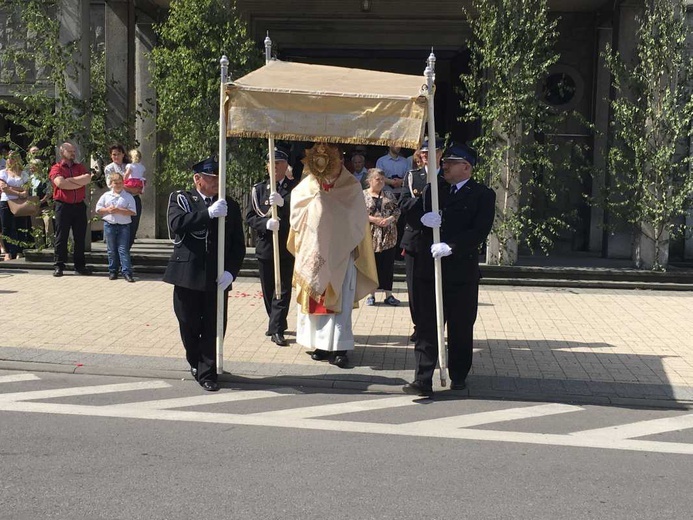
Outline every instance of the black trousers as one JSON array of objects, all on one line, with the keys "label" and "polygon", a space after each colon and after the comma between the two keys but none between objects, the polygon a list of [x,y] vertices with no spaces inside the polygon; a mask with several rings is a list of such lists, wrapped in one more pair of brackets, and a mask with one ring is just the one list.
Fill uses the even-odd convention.
[{"label": "black trousers", "polygon": [[415,302],[414,279],[414,269],[416,257],[416,253],[405,251],[405,273],[407,288],[410,314],[414,326],[414,330],[417,330],[417,320],[415,310]]},{"label": "black trousers", "polygon": [[[478,278],[467,283],[444,284],[443,293],[444,314],[447,325],[448,374],[451,380],[457,382],[464,382],[471,368],[473,355],[473,328],[477,316],[478,302]],[[431,385],[438,357],[435,293],[434,281],[415,277],[414,282],[414,289],[417,295],[415,302],[415,311],[417,319],[417,333],[418,337],[415,347],[416,370],[414,379]]]},{"label": "black trousers", "polygon": [[68,254],[68,240],[71,229],[74,242],[74,266],[76,270],[84,269],[86,265],[85,258],[85,243],[87,224],[87,211],[84,202],[73,204],[55,201],[55,234],[54,265],[64,269]]},{"label": "black trousers", "polygon": [[280,264],[281,290],[280,298],[275,297],[274,265],[273,260],[259,260],[259,270],[265,308],[269,318],[268,331],[271,334],[283,334],[287,328],[287,317],[291,303],[292,283],[294,261],[292,257],[289,259],[281,259]]},{"label": "black trousers", "polygon": [[134,243],[139,226],[142,210],[142,206],[141,197],[138,195],[132,195],[135,201],[136,207],[136,215],[131,216],[130,233],[130,249]]},{"label": "black trousers", "polygon": [[0,230],[2,234],[6,252],[8,254],[13,258],[16,258],[17,254],[21,252],[22,248],[20,245],[20,241],[18,227],[18,218],[14,216],[10,209],[7,201],[0,201]]},{"label": "black trousers", "polygon": [[396,246],[391,248],[374,254],[379,284],[378,289],[388,291],[392,291],[394,268],[395,255],[397,251]]},{"label": "black trousers", "polygon": [[[201,382],[206,380],[217,381],[216,364],[216,291],[197,291],[174,285],[173,299],[174,311],[179,324],[181,337],[186,353],[186,358],[191,367],[198,369],[197,379]],[[226,332],[228,307],[227,303],[228,291],[224,295],[224,310],[223,314],[224,328],[224,333]]]}]

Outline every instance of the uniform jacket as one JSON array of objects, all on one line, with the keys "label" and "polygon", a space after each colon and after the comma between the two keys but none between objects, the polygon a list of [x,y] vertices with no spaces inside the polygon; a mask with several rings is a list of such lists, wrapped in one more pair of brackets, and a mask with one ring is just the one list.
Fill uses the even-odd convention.
[{"label": "uniform jacket", "polygon": [[[423,167],[408,172],[404,178],[403,189],[399,203],[400,210],[405,219],[408,212],[416,203],[421,196],[428,182],[427,170]],[[411,223],[407,219],[402,237],[400,243],[402,248],[411,253],[417,252],[418,242],[418,238],[421,228],[421,222]]]},{"label": "uniform jacket", "polygon": [[[487,187],[471,179],[454,195],[450,195],[450,185],[440,176],[439,181],[439,204],[442,211],[441,240],[451,247],[452,255],[442,258],[443,284],[462,283],[480,278],[479,264],[479,248],[485,242],[493,224],[495,213],[495,192]],[[434,275],[433,258],[429,251],[434,239],[432,229],[420,224],[420,218],[424,213],[432,211],[430,185],[426,185],[422,196],[413,205],[407,215],[407,222],[413,226],[418,223],[421,230],[417,239],[417,248],[419,252],[413,276],[432,279]]]},{"label": "uniform jacket", "polygon": [[[174,240],[174,249],[166,269],[163,280],[174,285],[198,291],[215,291],[217,272],[217,248],[218,220],[210,218],[204,200],[196,190],[191,192],[181,190],[170,195],[167,217],[170,233]],[[233,199],[227,197],[228,210],[225,227],[225,243],[224,270],[229,272],[236,278],[240,270],[245,254],[245,244],[240,207]]]},{"label": "uniform jacket", "polygon": [[[261,260],[273,260],[273,241],[272,232],[266,229],[266,225],[271,216],[271,207],[269,203],[270,189],[269,181],[265,180],[253,186],[251,195],[257,204],[257,209],[251,200],[246,216],[246,224],[255,231],[257,237],[256,244],[256,257]],[[290,197],[291,191],[298,182],[285,178],[279,184],[277,191],[284,199],[285,203],[282,207],[277,207],[277,212],[280,223],[279,237],[280,260],[292,260],[293,256],[288,252],[286,246],[290,225],[289,221],[290,211]]]}]

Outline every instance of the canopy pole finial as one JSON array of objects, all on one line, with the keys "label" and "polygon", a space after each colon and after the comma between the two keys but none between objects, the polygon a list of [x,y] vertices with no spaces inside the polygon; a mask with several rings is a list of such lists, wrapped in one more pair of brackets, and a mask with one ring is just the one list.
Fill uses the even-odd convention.
[{"label": "canopy pole finial", "polygon": [[221,72],[221,80],[223,84],[227,81],[228,73],[229,60],[226,55],[223,55],[220,60]]},{"label": "canopy pole finial", "polygon": [[272,41],[269,36],[269,31],[267,31],[267,33],[266,37],[264,41],[265,49],[265,55],[266,63],[268,63],[272,58]]}]

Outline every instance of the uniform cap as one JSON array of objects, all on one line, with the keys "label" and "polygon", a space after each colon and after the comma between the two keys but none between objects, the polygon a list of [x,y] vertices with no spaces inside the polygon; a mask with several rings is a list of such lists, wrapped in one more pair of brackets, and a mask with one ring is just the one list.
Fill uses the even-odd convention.
[{"label": "uniform cap", "polygon": [[197,163],[192,166],[193,172],[199,174],[217,176],[219,171],[219,165],[215,157],[209,157]]},{"label": "uniform cap", "polygon": [[477,155],[474,150],[465,144],[452,143],[445,151],[443,155],[443,159],[454,160],[463,160],[474,166],[477,164]]},{"label": "uniform cap", "polygon": [[[274,160],[277,161],[288,161],[289,156],[286,152],[278,148],[274,148]],[[269,153],[268,155],[268,161],[269,159]]]},{"label": "uniform cap", "polygon": [[[437,137],[435,141],[436,149],[442,149],[444,146],[444,140]],[[428,151],[429,146],[429,142],[428,138],[426,138],[423,143],[421,147],[420,151]]]}]

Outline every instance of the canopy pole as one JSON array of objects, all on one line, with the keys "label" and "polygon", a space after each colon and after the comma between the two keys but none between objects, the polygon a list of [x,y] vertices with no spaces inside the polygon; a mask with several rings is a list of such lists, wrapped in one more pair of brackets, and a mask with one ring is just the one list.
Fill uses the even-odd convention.
[{"label": "canopy pole", "polygon": [[[229,61],[225,55],[220,59],[221,70],[219,124],[219,175],[218,200],[226,199],[226,133],[225,94]],[[216,302],[216,370],[217,374],[223,374],[224,315],[225,295],[221,287],[217,285]],[[217,280],[220,280],[225,270],[225,218],[218,218],[217,263]]]},{"label": "canopy pole", "polygon": [[[435,106],[434,102],[435,90],[435,65],[436,59],[432,49],[427,61],[427,66],[424,73],[427,81],[428,99],[428,137],[429,141],[428,158],[428,181],[430,185],[432,208],[433,213],[440,213],[439,203],[438,174],[435,140]],[[446,379],[447,363],[447,352],[445,342],[442,275],[442,269],[441,258],[434,258],[436,313],[438,356],[441,386],[445,387],[447,383]],[[439,228],[433,228],[433,242],[438,244],[441,240]]]},{"label": "canopy pole", "polygon": [[[280,263],[279,232],[272,231],[274,276],[275,286],[275,299],[281,299],[281,278]],[[276,178],[274,148],[275,150],[274,136],[270,135],[268,139],[268,149],[269,147],[268,157],[270,184],[270,194],[276,193]],[[265,49],[265,54],[266,64],[270,62],[272,58],[271,53],[272,47],[272,43],[268,32],[264,41]],[[276,205],[271,205],[271,218],[277,220],[278,218],[278,211]]]}]

